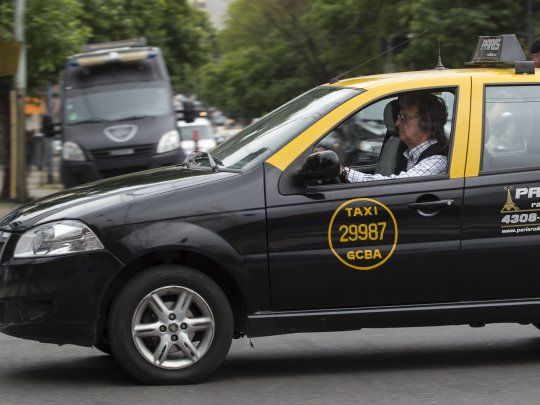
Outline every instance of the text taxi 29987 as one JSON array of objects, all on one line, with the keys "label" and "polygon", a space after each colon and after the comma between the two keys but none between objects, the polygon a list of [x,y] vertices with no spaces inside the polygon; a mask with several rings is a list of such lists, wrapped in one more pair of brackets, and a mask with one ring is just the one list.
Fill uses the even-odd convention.
[{"label": "text taxi 29987", "polygon": [[[160,168],[75,187],[23,206],[1,220],[0,329],[5,334],[52,343],[94,346],[113,355],[127,372],[141,381],[157,384],[194,382],[210,375],[226,358],[232,338],[315,331],[353,330],[362,328],[509,322],[534,323],[540,320],[540,273],[535,265],[540,239],[540,77],[526,60],[515,36],[481,37],[471,62],[494,66],[398,73],[348,79],[315,88],[274,111],[208,153],[199,153],[181,166]],[[395,124],[406,119],[397,102],[403,94],[419,91],[433,95],[445,104],[448,114],[443,130],[448,143],[446,171],[438,175],[394,178],[404,151]],[[339,182],[340,165],[366,173],[391,176],[381,181]]]}]

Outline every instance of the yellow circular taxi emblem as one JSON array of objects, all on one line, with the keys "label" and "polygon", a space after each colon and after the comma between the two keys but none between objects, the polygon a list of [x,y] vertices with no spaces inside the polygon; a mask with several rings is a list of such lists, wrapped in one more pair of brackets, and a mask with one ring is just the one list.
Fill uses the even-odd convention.
[{"label": "yellow circular taxi emblem", "polygon": [[328,240],[330,248],[335,256],[344,264],[356,270],[372,270],[385,263],[392,255],[397,244],[398,236],[398,228],[396,220],[391,210],[384,204],[376,200],[368,198],[357,198],[345,202],[338,207],[332,216],[328,229]]}]

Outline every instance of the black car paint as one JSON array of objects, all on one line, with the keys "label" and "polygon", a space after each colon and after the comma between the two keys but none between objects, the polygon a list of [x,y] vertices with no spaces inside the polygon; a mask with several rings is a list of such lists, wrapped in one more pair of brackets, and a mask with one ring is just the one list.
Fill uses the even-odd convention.
[{"label": "black car paint", "polygon": [[[302,248],[304,236],[300,222],[308,218],[323,222],[320,203],[333,206],[339,201],[361,194],[370,195],[370,187],[364,185],[362,191],[353,184],[339,190],[330,185],[315,187],[287,196],[275,192],[281,173],[267,164],[243,173],[216,173],[206,168],[168,167],[96,182],[59,193],[20,208],[0,221],[0,228],[14,233],[6,246],[0,266],[0,310],[4,310],[4,318],[0,317],[0,332],[46,342],[92,345],[100,341],[111,296],[133,265],[154,254],[177,252],[212,263],[219,273],[237,287],[239,302],[237,332],[255,336],[306,331],[346,330],[367,327],[409,326],[517,321],[536,322],[540,302],[523,294],[523,287],[512,299],[476,300],[481,281],[472,275],[471,266],[465,266],[455,234],[460,227],[452,217],[459,216],[460,203],[428,226],[416,227],[417,217],[413,211],[401,218],[401,226],[407,228],[403,238],[419,249],[405,249],[402,253],[409,257],[435,249],[436,254],[443,252],[444,260],[428,259],[436,263],[430,276],[424,268],[415,269],[411,262],[400,268],[391,265],[376,272],[359,272],[331,264],[323,245],[317,255],[303,254]],[[18,236],[33,226],[67,218],[76,218],[88,224],[103,242],[108,250],[53,258],[27,259],[12,259],[11,255]],[[433,189],[430,182],[413,181],[400,184],[378,184],[377,195],[386,200],[399,211],[419,194]],[[458,202],[463,189],[458,180],[442,180],[441,184]],[[285,245],[294,251],[292,263],[283,263],[279,256]],[[435,229],[441,235],[453,231],[439,242],[429,241]],[[467,232],[480,232],[482,226],[466,227]],[[422,301],[413,301],[414,293],[424,294]],[[313,234],[307,242],[321,238]],[[304,214],[297,212],[302,205]]]},{"label": "black car paint", "polygon": [[[241,173],[215,173],[206,168],[167,167],[93,183],[50,196],[18,209],[0,222],[0,228],[15,233],[7,245],[0,263],[0,315],[0,332],[50,342],[89,345],[99,343],[105,322],[107,306],[119,285],[148,257],[162,253],[182,252],[182,258],[206,259],[216,270],[211,276],[235,286],[239,305],[235,309],[237,335],[259,336],[285,333],[358,329],[365,327],[385,327],[469,324],[476,326],[491,322],[537,322],[540,308],[540,278],[532,265],[538,242],[535,236],[501,237],[499,217],[506,185],[530,187],[537,184],[538,171],[492,174],[471,178],[403,179],[399,182],[383,181],[373,184],[306,187],[294,174],[312,148],[308,148],[284,173],[267,163]],[[325,233],[329,215],[341,202],[358,197],[377,197],[396,211],[401,232],[399,248],[384,267],[372,272],[355,271],[340,265],[327,250]],[[106,246],[106,251],[44,259],[11,259],[10,255],[19,235],[34,226],[62,219],[79,219],[91,227]],[[453,199],[454,205],[430,218],[422,218],[408,206],[426,193],[441,199]],[[50,312],[41,317],[31,318],[48,301]],[[83,307],[77,308],[79,300],[85,300]],[[508,276],[509,269],[515,273],[513,279]]]},{"label": "black car paint", "polygon": [[[470,264],[471,277],[476,288],[477,299],[511,299],[540,296],[540,276],[536,262],[540,240],[538,233],[515,235],[501,233],[502,210],[507,198],[506,187],[512,187],[513,191],[519,188],[537,187],[540,176],[540,170],[486,174],[466,180],[465,198],[468,203],[464,211],[462,250],[463,261]],[[521,200],[515,200],[524,208],[532,208],[525,195]]]},{"label": "black car paint", "polygon": [[[308,194],[282,195],[276,192],[278,177],[267,174],[267,182],[269,271],[272,285],[272,302],[275,310],[300,310],[361,307],[381,305],[397,305],[470,299],[472,295],[468,290],[468,272],[459,265],[460,232],[463,179],[433,179],[417,178],[412,181],[399,184],[385,182],[369,182],[346,185],[329,185],[310,188]],[[348,268],[336,260],[329,247],[326,234],[332,213],[345,201],[361,197],[375,198],[388,206],[393,212],[398,222],[399,242],[391,260],[375,271],[360,271]],[[423,217],[407,206],[425,195],[432,195],[440,199],[451,199],[455,202],[451,208],[442,210],[432,217]]]},{"label": "black car paint", "polygon": [[[0,222],[0,228],[8,229],[15,234],[8,242],[0,269],[0,302],[21,307],[25,302],[49,297],[54,303],[51,312],[41,319],[33,320],[24,317],[5,321],[0,329],[4,333],[45,341],[91,345],[96,342],[100,317],[108,290],[123,270],[147,256],[172,251],[181,252],[193,258],[206,258],[212,262],[232,280],[242,293],[242,312],[270,311],[266,245],[266,222],[262,166],[245,173],[214,173],[207,168],[195,169],[168,167],[88,184],[59,193],[18,209]],[[85,222],[97,235],[108,250],[80,255],[68,255],[56,258],[10,259],[10,255],[20,233],[36,225],[66,218],[76,218]],[[49,325],[71,325],[72,332],[55,332]],[[85,300],[85,310],[78,309],[78,299]],[[106,260],[110,261],[109,265],[101,267],[96,260]]]}]

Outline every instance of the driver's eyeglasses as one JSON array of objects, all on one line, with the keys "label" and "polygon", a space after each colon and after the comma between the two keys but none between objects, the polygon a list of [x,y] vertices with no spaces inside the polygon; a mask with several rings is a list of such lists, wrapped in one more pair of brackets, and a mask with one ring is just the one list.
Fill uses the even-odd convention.
[{"label": "driver's eyeglasses", "polygon": [[399,113],[397,116],[397,119],[403,122],[407,122],[412,120],[415,119],[419,118],[419,116],[415,116],[406,114]]}]

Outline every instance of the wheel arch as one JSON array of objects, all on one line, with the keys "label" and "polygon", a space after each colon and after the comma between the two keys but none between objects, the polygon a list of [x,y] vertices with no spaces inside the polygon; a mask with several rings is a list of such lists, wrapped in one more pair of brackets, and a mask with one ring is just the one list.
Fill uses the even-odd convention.
[{"label": "wheel arch", "polygon": [[247,306],[246,299],[239,284],[228,269],[207,255],[195,250],[166,248],[161,250],[149,252],[129,262],[114,278],[107,289],[100,304],[96,328],[95,344],[107,342],[107,322],[112,304],[116,296],[126,282],[140,272],[150,267],[163,264],[174,265],[183,265],[191,267],[201,272],[213,280],[222,290],[228,299],[233,313],[235,337],[242,336],[246,330],[247,314]]}]

